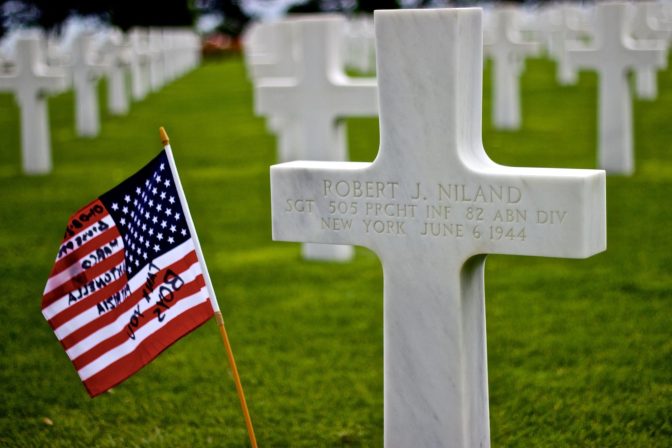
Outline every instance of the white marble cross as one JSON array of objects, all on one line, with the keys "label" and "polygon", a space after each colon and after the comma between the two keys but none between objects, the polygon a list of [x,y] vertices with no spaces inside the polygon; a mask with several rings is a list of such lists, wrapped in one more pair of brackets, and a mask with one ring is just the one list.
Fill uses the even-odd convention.
[{"label": "white marble cross", "polygon": [[21,138],[23,171],[28,174],[42,174],[50,172],[52,167],[47,96],[64,90],[67,86],[67,79],[64,72],[46,66],[42,49],[42,40],[36,36],[26,36],[18,39],[16,43],[15,58],[15,70],[9,75],[0,74],[0,91],[6,91],[13,92],[20,107],[21,121]]},{"label": "white marble cross", "polygon": [[[291,126],[297,159],[340,161],[347,160],[345,129],[342,119],[348,116],[376,116],[378,111],[377,100],[377,85],[374,80],[356,79],[349,78],[343,73],[340,48],[344,18],[331,16],[327,17],[297,19],[294,23],[296,34],[299,65],[294,78],[261,79],[256,87],[255,100],[257,113],[262,115],[279,116],[285,125]],[[308,259],[345,260],[352,258],[352,248],[310,244],[302,247],[303,256]]]},{"label": "white marble cross", "polygon": [[[256,38],[251,40],[250,47],[246,47],[246,59],[249,73],[255,85],[267,78],[295,78],[299,61],[295,40],[294,19],[286,19],[257,25]],[[276,135],[278,160],[283,162],[299,159],[297,152],[297,137],[296,120],[292,120],[284,115],[284,114],[268,116],[267,124],[268,130]],[[255,52],[254,46],[264,48],[263,52]],[[261,39],[271,40],[265,46]],[[252,44],[255,39],[257,41],[256,45]]]},{"label": "white marble cross", "polygon": [[107,90],[107,107],[111,115],[126,115],[129,110],[129,98],[127,90],[127,73],[129,70],[131,55],[130,57],[131,46],[125,42],[123,37],[120,33],[110,32],[101,47],[101,51],[106,61],[106,74],[108,83]]},{"label": "white marble cross", "polygon": [[[633,11],[633,16],[629,22],[629,34],[637,41],[645,45],[653,43],[658,47],[667,50],[672,32],[670,29],[661,29],[653,26],[656,11],[658,4],[653,2],[644,2],[633,3],[632,7]],[[655,100],[658,94],[656,72],[656,67],[648,65],[646,66],[635,67],[635,91],[638,98],[646,100]]]},{"label": "white marble cross", "polygon": [[568,5],[564,4],[552,4],[545,9],[544,14],[544,25],[547,30],[547,36],[548,52],[556,62],[556,79],[560,85],[574,85],[578,80],[578,73],[567,61],[567,48],[568,42],[573,41],[574,46],[578,44],[575,38],[577,33],[572,31],[569,26],[570,15],[572,11]]},{"label": "white marble cross", "polygon": [[84,137],[96,137],[100,132],[100,122],[99,99],[97,87],[98,82],[105,68],[95,61],[94,57],[92,35],[83,32],[73,40],[71,49],[73,61],[72,67],[75,96],[75,114],[77,135]]},{"label": "white marble cross", "polygon": [[291,77],[295,76],[297,61],[297,57],[294,53],[295,46],[293,42],[292,33],[294,19],[287,19],[258,25],[264,29],[258,33],[257,39],[265,38],[273,41],[267,44],[265,53],[255,54],[253,49],[248,50],[252,53],[248,58],[248,69],[252,78],[255,82],[261,79],[266,78]]},{"label": "white marble cross", "polygon": [[373,22],[371,16],[367,15],[356,16],[349,19],[345,31],[345,63],[346,67],[354,69],[360,73],[367,74],[375,70],[375,39],[373,33]]},{"label": "white marble cross", "polygon": [[598,74],[599,91],[598,96],[598,166],[614,174],[631,174],[634,170],[632,104],[627,75],[629,69],[648,67],[661,68],[665,63],[665,52],[663,48],[639,49],[625,33],[626,3],[599,3],[596,7],[596,46],[592,48],[568,49],[568,57],[572,65],[578,68],[597,70]]},{"label": "white marble cross", "polygon": [[276,55],[280,49],[275,45],[276,41],[275,36],[275,22],[269,22],[253,21],[245,30],[242,39],[244,54],[244,60],[248,76],[253,78],[254,74],[252,68],[255,65],[260,65],[273,64],[276,59]]},{"label": "white marble cross", "polygon": [[149,60],[149,81],[151,90],[155,92],[160,90],[166,83],[164,59],[163,34],[159,28],[150,28],[148,38]]},{"label": "white marble cross", "polygon": [[194,31],[188,28],[176,28],[171,31],[173,41],[173,45],[175,62],[174,71],[174,76],[179,77],[198,66],[201,60],[201,44],[199,35]]},{"label": "white marble cross", "polygon": [[523,70],[526,57],[538,54],[541,48],[540,44],[536,42],[524,42],[520,37],[520,33],[517,27],[517,9],[513,7],[498,7],[493,10],[492,25],[489,35],[492,41],[486,43],[485,52],[493,60],[492,81],[492,91],[493,99],[492,103],[493,123],[494,128],[515,130],[520,128],[521,124],[520,89],[520,76]]},{"label": "white marble cross", "polygon": [[130,58],[131,84],[131,93],[134,100],[139,101],[145,98],[149,90],[149,68],[150,60],[147,30],[136,28],[127,33],[131,48]]},{"label": "white marble cross", "polygon": [[489,160],[481,140],[482,100],[482,33],[480,9],[375,11],[380,110],[380,150],[374,163],[299,161],[271,166],[273,240],[360,245],[373,250],[382,261],[384,276],[384,385],[385,444],[389,447],[489,447],[489,431],[483,263],[489,253],[538,256],[584,258],[606,249],[606,201],[604,171],[506,167]]}]

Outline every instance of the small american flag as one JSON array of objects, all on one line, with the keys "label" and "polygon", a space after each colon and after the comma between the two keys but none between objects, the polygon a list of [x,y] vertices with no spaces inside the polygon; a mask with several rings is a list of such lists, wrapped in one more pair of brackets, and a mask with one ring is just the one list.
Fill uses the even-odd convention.
[{"label": "small american flag", "polygon": [[42,298],[42,312],[73,363],[89,394],[93,397],[120,383],[147,364],[173,343],[207,321],[214,314],[196,248],[197,243],[189,230],[186,204],[182,205],[168,155],[165,148],[161,153],[134,175],[87,205],[71,216]]}]

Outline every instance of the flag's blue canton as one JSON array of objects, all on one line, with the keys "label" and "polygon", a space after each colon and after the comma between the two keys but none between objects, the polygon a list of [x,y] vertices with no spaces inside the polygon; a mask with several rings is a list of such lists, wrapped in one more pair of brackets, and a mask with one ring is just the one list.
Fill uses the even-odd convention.
[{"label": "flag's blue canton", "polygon": [[126,253],[126,267],[129,278],[154,259],[177,246],[190,238],[189,231],[165,151],[162,151],[158,156],[134,175],[100,197],[103,203],[114,220],[123,240]]}]

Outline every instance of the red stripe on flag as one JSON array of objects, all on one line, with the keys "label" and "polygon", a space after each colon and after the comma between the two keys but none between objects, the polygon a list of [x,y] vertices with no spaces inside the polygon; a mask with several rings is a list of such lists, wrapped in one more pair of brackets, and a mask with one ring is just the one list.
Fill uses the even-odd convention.
[{"label": "red stripe on flag", "polygon": [[69,280],[63,283],[43,296],[41,308],[44,308],[68,293],[94,280],[98,277],[124,261],[125,254],[125,250],[121,249],[101,262],[82,272],[76,275]]},{"label": "red stripe on flag", "polygon": [[[202,275],[198,275],[193,281],[182,286],[179,290],[174,293],[174,298],[169,304],[169,308],[161,308],[155,305],[144,311],[142,316],[138,316],[138,324],[133,331],[137,331],[152,320],[159,317],[153,310],[158,309],[162,314],[169,313],[171,308],[179,302],[183,298],[192,296],[202,289],[206,285]],[[101,342],[90,350],[76,358],[72,360],[75,367],[78,370],[94,361],[104,354],[130,339],[129,333],[126,332],[127,328],[123,327],[120,332],[109,338]]]},{"label": "red stripe on flag", "polygon": [[[70,348],[96,331],[108,325],[135,306],[139,300],[143,299],[143,289],[145,285],[144,281],[137,290],[131,291],[131,295],[124,300],[119,306],[93,320],[64,338],[61,342],[66,351]],[[191,251],[182,258],[156,273],[157,278],[162,278],[168,270],[171,270],[179,275],[185,271],[198,261],[195,251]],[[159,287],[159,284],[155,284],[155,289]]]},{"label": "red stripe on flag", "polygon": [[121,383],[150,362],[179,339],[185,336],[203,324],[214,314],[210,302],[206,301],[190,309],[182,315],[170,321],[143,341],[134,351],[114,362],[83,382],[90,396],[94,397]]},{"label": "red stripe on flag", "polygon": [[56,262],[49,276],[52,277],[66,269],[71,265],[79,263],[81,258],[87,255],[96,249],[101,247],[120,236],[119,230],[115,227],[111,227],[73,251]]}]

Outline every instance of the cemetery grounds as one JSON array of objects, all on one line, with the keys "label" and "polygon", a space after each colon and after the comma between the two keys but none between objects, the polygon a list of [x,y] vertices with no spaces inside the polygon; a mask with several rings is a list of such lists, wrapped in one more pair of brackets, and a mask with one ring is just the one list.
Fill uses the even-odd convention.
[{"label": "cemetery grounds", "polygon": [[[112,117],[102,111],[102,136],[90,140],[75,137],[72,91],[49,99],[54,170],[49,176],[21,176],[18,109],[11,95],[0,94],[0,277],[5,292],[0,299],[0,446],[17,447],[241,447],[249,444],[235,392],[214,320],[184,338],[133,377],[100,398],[90,399],[40,310],[40,299],[69,215],[137,170],[160,150],[158,126],[166,127],[233,346],[260,446],[272,447],[383,446],[383,354],[382,269],[374,253],[358,247],[354,261],[340,264],[301,261],[299,244],[271,242],[269,166],[275,162],[275,142],[261,118],[253,117],[251,88],[239,57],[205,65],[131,107],[127,117]],[[485,275],[492,446],[513,447],[672,447],[672,311],[672,71],[659,73],[659,99],[634,102],[636,173],[631,178],[610,176],[607,182],[608,250],[585,261],[489,255]],[[596,154],[596,77],[582,72],[577,86],[561,87],[554,82],[554,64],[544,59],[529,61],[521,82],[523,127],[518,133],[491,130],[489,65],[484,78],[484,145],[491,158],[505,165],[594,169]],[[377,119],[348,120],[351,160],[372,161],[378,146]]]}]

